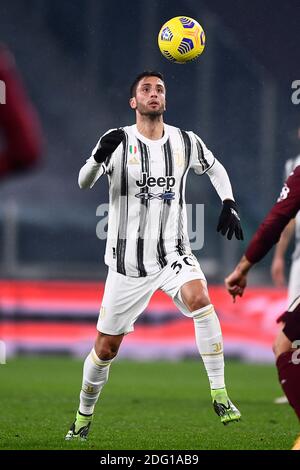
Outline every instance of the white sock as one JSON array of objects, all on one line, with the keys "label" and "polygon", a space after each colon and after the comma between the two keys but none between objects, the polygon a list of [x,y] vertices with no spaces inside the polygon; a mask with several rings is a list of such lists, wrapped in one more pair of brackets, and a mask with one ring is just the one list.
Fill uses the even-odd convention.
[{"label": "white sock", "polygon": [[80,395],[80,400],[79,411],[80,413],[88,415],[93,413],[95,405],[99,397],[101,391],[108,379],[110,365],[113,359],[105,361],[98,358],[94,349],[92,350],[85,360],[83,370],[83,376],[82,389]]},{"label": "white sock", "polygon": [[224,364],[223,345],[222,334],[219,320],[212,304],[193,312],[196,342],[199,352],[201,356],[209,379],[211,389],[216,389],[225,387],[224,374]]}]

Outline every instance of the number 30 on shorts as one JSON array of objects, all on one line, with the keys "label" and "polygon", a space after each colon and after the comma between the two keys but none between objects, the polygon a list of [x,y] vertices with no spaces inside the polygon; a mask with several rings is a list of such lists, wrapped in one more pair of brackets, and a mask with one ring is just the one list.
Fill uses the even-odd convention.
[{"label": "number 30 on shorts", "polygon": [[[171,267],[175,272],[176,270],[176,274],[179,274],[183,266],[181,262],[176,261],[171,264]],[[186,265],[190,266],[195,267],[195,262],[194,264],[192,256],[184,256],[182,259],[182,260]]]}]

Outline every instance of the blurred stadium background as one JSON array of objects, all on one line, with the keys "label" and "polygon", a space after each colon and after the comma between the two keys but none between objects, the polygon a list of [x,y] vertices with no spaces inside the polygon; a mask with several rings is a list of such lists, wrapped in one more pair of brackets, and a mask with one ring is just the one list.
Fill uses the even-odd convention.
[{"label": "blurred stadium background", "polygon": [[[158,69],[165,74],[168,93],[168,108],[166,122],[198,133],[228,169],[240,208],[246,237],[245,244],[225,240],[215,232],[220,204],[208,178],[189,175],[187,202],[205,204],[205,241],[203,249],[195,253],[207,275],[212,299],[221,318],[227,356],[257,361],[272,361],[271,343],[276,331],[275,318],[285,307],[285,289],[280,290],[272,288],[269,274],[270,256],[254,271],[251,278],[252,285],[243,301],[233,305],[222,284],[224,277],[235,264],[257,226],[280,190],[285,160],[298,152],[292,130],[299,125],[299,108],[291,103],[291,82],[298,79],[296,63],[300,15],[299,2],[292,0],[276,5],[269,0],[251,2],[251,6],[237,1],[222,2],[216,0],[154,1],[40,0],[14,1],[2,0],[0,7],[0,39],[13,53],[27,90],[39,114],[45,138],[43,161],[34,171],[0,181],[0,338],[5,341],[8,355],[29,353],[69,353],[82,356],[89,351],[93,340],[106,272],[103,260],[105,241],[96,238],[96,226],[100,219],[96,214],[97,205],[108,200],[105,178],[91,191],[80,191],[77,184],[78,171],[101,134],[109,128],[134,123],[134,116],[128,106],[128,89],[133,78],[144,69]],[[122,357],[175,359],[197,356],[192,325],[176,311],[169,299],[158,292],[137,324],[135,333],[126,338],[120,352]],[[183,66],[170,64],[159,53],[156,42],[157,32],[166,20],[180,13],[194,17],[202,24],[207,36],[206,50],[199,61]]]}]

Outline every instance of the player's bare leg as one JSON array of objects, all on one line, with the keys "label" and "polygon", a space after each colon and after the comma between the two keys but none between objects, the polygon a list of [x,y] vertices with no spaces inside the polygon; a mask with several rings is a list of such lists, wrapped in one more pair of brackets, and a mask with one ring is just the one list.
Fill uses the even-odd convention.
[{"label": "player's bare leg", "polygon": [[291,342],[283,332],[284,331],[280,330],[277,335],[274,341],[273,346],[273,351],[275,355],[276,360],[283,353],[290,351],[292,348],[292,344]]},{"label": "player's bare leg", "polygon": [[[300,332],[300,324],[299,320],[300,310],[300,297],[299,295],[289,307],[289,310],[282,314],[277,321],[283,322],[283,328],[278,334],[274,343],[273,348],[276,359],[276,365],[278,372],[279,381],[284,391],[289,403],[293,408],[299,420],[300,420],[300,350],[299,346]],[[298,438],[292,450],[300,450],[300,435]]]},{"label": "player's bare leg", "polygon": [[117,354],[124,335],[107,335],[98,331],[94,347],[84,362],[82,388],[80,395],[80,403],[75,420],[72,425],[65,438],[67,441],[75,438],[86,439],[92,422],[94,409],[102,389],[108,380],[110,364]]},{"label": "player's bare leg", "polygon": [[94,348],[98,358],[103,361],[108,360],[112,360],[117,354],[122,341],[124,336],[123,334],[119,335],[108,335],[97,331],[97,335]]},{"label": "player's bare leg", "polygon": [[208,376],[210,384],[214,410],[220,417],[223,424],[239,420],[241,416],[238,410],[229,399],[226,391],[224,377],[224,362],[222,332],[218,318],[209,297],[206,282],[198,279],[185,283],[181,288],[180,293],[182,301],[193,315],[195,330],[196,343],[200,354],[203,360]]},{"label": "player's bare leg", "polygon": [[[273,350],[276,360],[281,354],[286,352],[290,350],[291,348],[291,343],[289,339],[284,335],[282,331],[279,331],[274,341],[273,346]],[[289,403],[288,399],[286,395],[283,395],[274,399],[274,404],[287,404]],[[284,326],[284,324],[282,324],[282,329]]]},{"label": "player's bare leg", "polygon": [[[280,331],[275,340],[273,345],[273,349],[276,359],[276,364],[280,383],[284,391],[287,401],[294,409],[300,421],[300,403],[299,396],[300,388],[299,384],[300,372],[300,365],[298,361],[299,354],[296,354],[295,362],[293,359],[293,355],[297,350],[292,348],[292,343],[282,331]],[[291,450],[300,450],[300,434],[294,444]]]},{"label": "player's bare leg", "polygon": [[[276,359],[277,359],[280,354],[287,351],[291,348],[291,342],[287,339],[285,335],[283,337],[282,332],[280,329],[274,341],[273,346],[273,351],[275,355]],[[287,404],[289,403],[287,398],[285,394],[273,400],[275,404]],[[281,323],[282,328],[284,327],[284,323]]]},{"label": "player's bare leg", "polygon": [[[294,368],[291,362],[291,358],[294,351],[296,351],[292,347],[292,343],[287,337],[281,329],[277,335],[274,341],[273,346],[273,351],[275,356],[279,377],[280,382],[283,389],[287,394],[282,397],[286,398],[286,403],[289,403],[288,396],[292,397],[290,401],[292,406],[294,401],[293,398],[294,393],[293,392],[294,386],[290,387],[291,383],[294,384],[294,375],[298,378],[294,373]],[[289,378],[289,381],[286,379]],[[299,411],[300,409],[298,404]],[[299,417],[300,420],[300,414]]]}]

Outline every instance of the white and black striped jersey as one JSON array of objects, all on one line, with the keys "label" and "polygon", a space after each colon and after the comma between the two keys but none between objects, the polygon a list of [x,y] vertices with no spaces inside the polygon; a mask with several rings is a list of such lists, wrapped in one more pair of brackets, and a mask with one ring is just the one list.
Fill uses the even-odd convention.
[{"label": "white and black striped jersey", "polygon": [[113,269],[122,274],[135,277],[142,277],[153,274],[162,269],[175,254],[187,254],[191,253],[187,229],[187,219],[185,203],[185,188],[187,173],[191,167],[199,175],[207,173],[222,200],[233,198],[230,182],[226,171],[199,137],[190,131],[186,132],[175,127],[164,124],[164,136],[158,140],[150,140],[138,132],[136,125],[124,127],[125,139],[111,156],[102,164],[98,164],[93,157],[99,144],[97,144],[90,157],[80,171],[79,178],[80,187],[92,187],[102,174],[107,174],[109,181],[109,208],[107,242],[104,262]]}]

